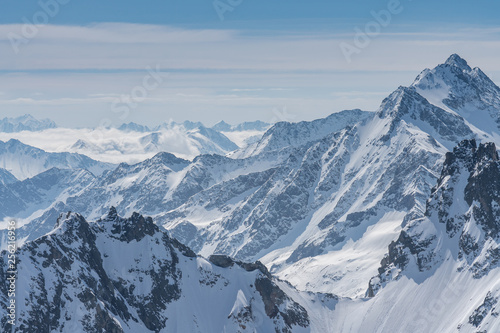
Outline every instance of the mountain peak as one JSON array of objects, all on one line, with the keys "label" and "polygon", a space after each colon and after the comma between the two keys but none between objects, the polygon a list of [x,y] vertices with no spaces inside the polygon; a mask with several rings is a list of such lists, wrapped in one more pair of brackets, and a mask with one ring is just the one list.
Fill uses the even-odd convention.
[{"label": "mountain peak", "polygon": [[225,125],[232,126],[223,120],[222,120],[215,125],[214,126],[218,125],[223,126],[227,126]]},{"label": "mountain peak", "polygon": [[457,54],[453,54],[446,60],[445,65],[448,65],[458,67],[463,70],[467,70],[468,71],[472,70],[470,66],[468,64],[466,60],[461,57]]},{"label": "mountain peak", "polygon": [[19,120],[35,120],[35,118],[30,114],[25,114],[17,118]]},{"label": "mountain peak", "polygon": [[230,131],[232,128],[232,126],[224,121],[223,120],[219,122],[210,128],[214,129],[212,130],[221,131]]},{"label": "mountain peak", "polygon": [[500,88],[490,79],[479,68],[471,69],[465,60],[456,54],[452,54],[444,64],[441,64],[432,69],[427,69],[420,73],[412,85],[417,89],[417,92],[425,98],[432,104],[442,108],[451,110],[465,119],[474,126],[487,133],[496,133],[500,128],[500,115],[498,111],[500,108]]},{"label": "mountain peak", "polygon": [[24,145],[20,140],[13,138],[12,138],[6,142],[8,145],[13,146]]},{"label": "mountain peak", "polygon": [[119,130],[126,131],[146,132],[147,132],[151,131],[149,127],[144,125],[139,124],[132,122],[128,122],[130,123],[125,123],[118,127]]},{"label": "mountain peak", "polygon": [[118,214],[116,208],[113,206],[111,206],[109,211],[106,217],[106,220],[111,221],[116,220],[118,216]]},{"label": "mountain peak", "polygon": [[178,157],[171,153],[165,152],[159,152],[151,158],[142,163],[159,164],[157,163],[166,165],[174,170],[179,170],[179,168],[182,168],[188,164],[189,164],[189,161]]},{"label": "mountain peak", "polygon": [[56,128],[57,126],[54,122],[49,119],[37,119],[30,114],[26,114],[15,118],[10,118],[6,117],[0,120],[0,132],[11,133],[25,131],[42,131],[48,129]]},{"label": "mountain peak", "polygon": [[66,240],[70,243],[78,239],[82,241],[86,241],[95,237],[90,230],[88,223],[82,215],[70,211],[68,212],[60,214],[57,220],[53,231],[55,231],[62,235],[71,235],[76,237]]}]

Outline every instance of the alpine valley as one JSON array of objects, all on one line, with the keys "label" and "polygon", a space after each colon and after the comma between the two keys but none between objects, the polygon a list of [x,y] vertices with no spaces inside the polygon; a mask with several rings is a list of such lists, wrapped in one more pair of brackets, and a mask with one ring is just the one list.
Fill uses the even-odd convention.
[{"label": "alpine valley", "polygon": [[[0,149],[0,204],[1,234],[0,279],[6,282],[9,275],[7,243],[9,221],[17,221],[17,325],[8,323],[8,283],[0,285],[1,331],[24,332],[500,332],[500,162],[496,148],[500,143],[500,88],[478,68],[473,68],[455,53],[441,65],[422,71],[410,86],[401,86],[383,100],[377,111],[347,110],[310,122],[268,124],[259,122],[230,125],[222,121],[209,129],[199,123],[165,124],[152,128],[132,123],[114,129],[74,130],[58,128],[49,120],[38,121],[30,116],[1,120]],[[71,137],[70,144],[58,145],[36,138]]]}]

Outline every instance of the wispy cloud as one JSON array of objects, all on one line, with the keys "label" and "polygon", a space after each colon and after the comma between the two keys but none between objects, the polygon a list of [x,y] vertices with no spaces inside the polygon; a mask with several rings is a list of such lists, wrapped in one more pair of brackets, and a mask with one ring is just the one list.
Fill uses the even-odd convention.
[{"label": "wispy cloud", "polygon": [[339,46],[340,42],[352,40],[353,34],[348,31],[317,32],[260,32],[214,29],[183,29],[165,26],[116,23],[103,23],[84,26],[44,26],[36,37],[16,54],[11,50],[8,33],[22,30],[22,25],[0,25],[0,92],[0,102],[6,114],[31,113],[54,117],[61,123],[77,122],[86,126],[112,112],[110,106],[117,97],[130,93],[134,87],[141,85],[147,66],[159,66],[163,71],[172,73],[160,87],[149,95],[127,121],[142,121],[146,112],[149,119],[201,120],[209,124],[221,119],[234,122],[257,119],[268,120],[274,108],[285,105],[301,119],[309,119],[326,115],[332,112],[351,108],[376,109],[382,98],[400,85],[409,84],[421,70],[441,63],[452,53],[460,53],[474,66],[479,66],[494,79],[500,80],[500,63],[496,57],[500,52],[500,27],[464,27],[446,31],[418,30],[414,27],[383,33],[350,63],[346,62]]},{"label": "wispy cloud", "polygon": [[[85,26],[63,26],[47,25],[32,43],[25,46],[17,55],[10,51],[8,33],[22,29],[20,25],[0,25],[0,46],[2,53],[0,60],[0,70],[61,69],[143,69],[146,65],[157,64],[166,69],[254,70],[289,71],[392,70],[415,69],[439,61],[451,52],[462,52],[473,60],[483,60],[486,52],[500,51],[498,28],[486,28],[463,29],[453,32],[402,32],[381,34],[359,58],[352,64],[346,64],[338,45],[343,41],[351,41],[354,33],[317,33],[263,34],[253,35],[247,32],[231,30],[183,29],[152,25],[108,23]],[[481,65],[500,71],[500,63],[486,59]],[[422,47],[432,47],[434,52],[423,52]]]}]

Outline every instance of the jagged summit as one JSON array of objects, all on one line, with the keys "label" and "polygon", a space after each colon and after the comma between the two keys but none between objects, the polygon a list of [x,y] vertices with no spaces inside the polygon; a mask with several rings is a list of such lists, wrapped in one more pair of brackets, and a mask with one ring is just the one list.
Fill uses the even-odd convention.
[{"label": "jagged summit", "polygon": [[495,143],[492,142],[482,143],[478,145],[475,139],[465,140],[459,143],[453,150],[453,152],[447,152],[443,169],[443,173],[446,175],[450,174],[448,168],[454,165],[458,161],[467,166],[468,171],[471,172],[476,168],[485,166],[480,164],[485,161],[496,162],[499,158]]},{"label": "jagged summit", "polygon": [[109,211],[105,218],[105,220],[110,221],[116,220],[118,218],[118,214],[116,208],[113,206],[111,206]]},{"label": "jagged summit", "polygon": [[70,224],[75,222],[78,221],[84,220],[83,216],[77,213],[74,213],[70,211],[69,211],[65,213],[61,213],[57,219],[56,222],[54,229],[56,229],[64,225],[65,224]]},{"label": "jagged summit", "polygon": [[455,66],[461,68],[459,69],[470,71],[472,70],[470,66],[468,64],[466,60],[461,57],[457,54],[453,54],[446,60],[445,65]]},{"label": "jagged summit", "polygon": [[[18,332],[47,332],[55,329],[59,331],[98,332],[198,332],[201,324],[207,332],[309,332],[311,323],[309,315],[305,308],[294,300],[299,293],[289,287],[282,289],[261,263],[244,263],[231,261],[232,265],[222,265],[220,260],[212,258],[216,264],[196,255],[188,248],[158,229],[151,219],[134,213],[130,218],[118,217],[115,207],[111,207],[106,218],[95,222],[87,222],[80,214],[68,212],[60,216],[57,227],[53,232],[21,246],[15,255],[19,259],[17,270],[22,278],[17,283],[17,288],[23,291],[15,301],[20,315],[15,327]],[[8,252],[0,252],[0,277],[6,277]],[[14,331],[2,311],[0,325],[1,331]],[[141,237],[127,238],[149,228],[155,228],[153,233],[143,233]],[[1,295],[7,295],[7,284],[1,284],[0,289]],[[6,310],[5,298],[0,301]]]},{"label": "jagged summit", "polygon": [[465,60],[454,53],[444,64],[439,65],[432,69],[426,69],[419,74],[411,86],[415,88],[417,92],[431,103],[450,112],[460,115],[475,127],[481,130],[482,132],[477,131],[480,136],[485,133],[489,135],[486,141],[492,141],[500,128],[500,88],[485,74],[478,68],[471,69]]},{"label": "jagged summit", "polygon": [[451,113],[435,105],[431,104],[428,100],[418,93],[416,88],[412,86],[408,87],[401,86],[384,100],[377,112],[377,116],[382,119],[388,119],[391,123],[391,128],[390,133],[397,129],[397,124],[401,121],[423,128],[436,139],[446,146],[450,149],[458,142],[464,138],[470,138],[475,135],[468,126],[463,118],[455,113]]},{"label": "jagged summit", "polygon": [[232,129],[232,125],[229,124],[222,120],[210,128],[214,129],[212,130],[223,131],[230,131]]}]

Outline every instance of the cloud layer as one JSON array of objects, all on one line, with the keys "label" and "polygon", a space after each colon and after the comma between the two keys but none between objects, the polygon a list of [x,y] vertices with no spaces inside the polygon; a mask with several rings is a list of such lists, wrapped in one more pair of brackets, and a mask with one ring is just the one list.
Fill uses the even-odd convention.
[{"label": "cloud layer", "polygon": [[[399,85],[409,84],[419,71],[442,62],[452,53],[459,53],[474,66],[479,66],[495,80],[500,79],[500,63],[495,59],[500,50],[500,29],[495,27],[475,28],[458,28],[447,31],[424,31],[393,26],[371,39],[369,45],[353,56],[351,62],[346,61],[339,45],[354,42],[355,31],[328,32],[282,31],[244,31],[216,29],[185,29],[163,26],[117,23],[102,23],[85,26],[39,26],[37,35],[25,44],[19,44],[19,53],[15,53],[11,43],[12,36],[23,36],[24,25],[0,25],[0,105],[8,116],[28,112],[37,115],[50,116],[65,124],[96,125],[96,119],[108,118],[115,122],[149,119],[154,122],[171,118],[178,121],[186,119],[201,120],[209,124],[224,119],[233,122],[258,119],[269,121],[275,116],[273,110],[285,107],[300,119],[310,119],[348,108],[376,109],[382,98]],[[124,120],[110,110],[117,98],[131,94],[141,86],[148,66],[170,74],[159,87],[147,94]]]}]

